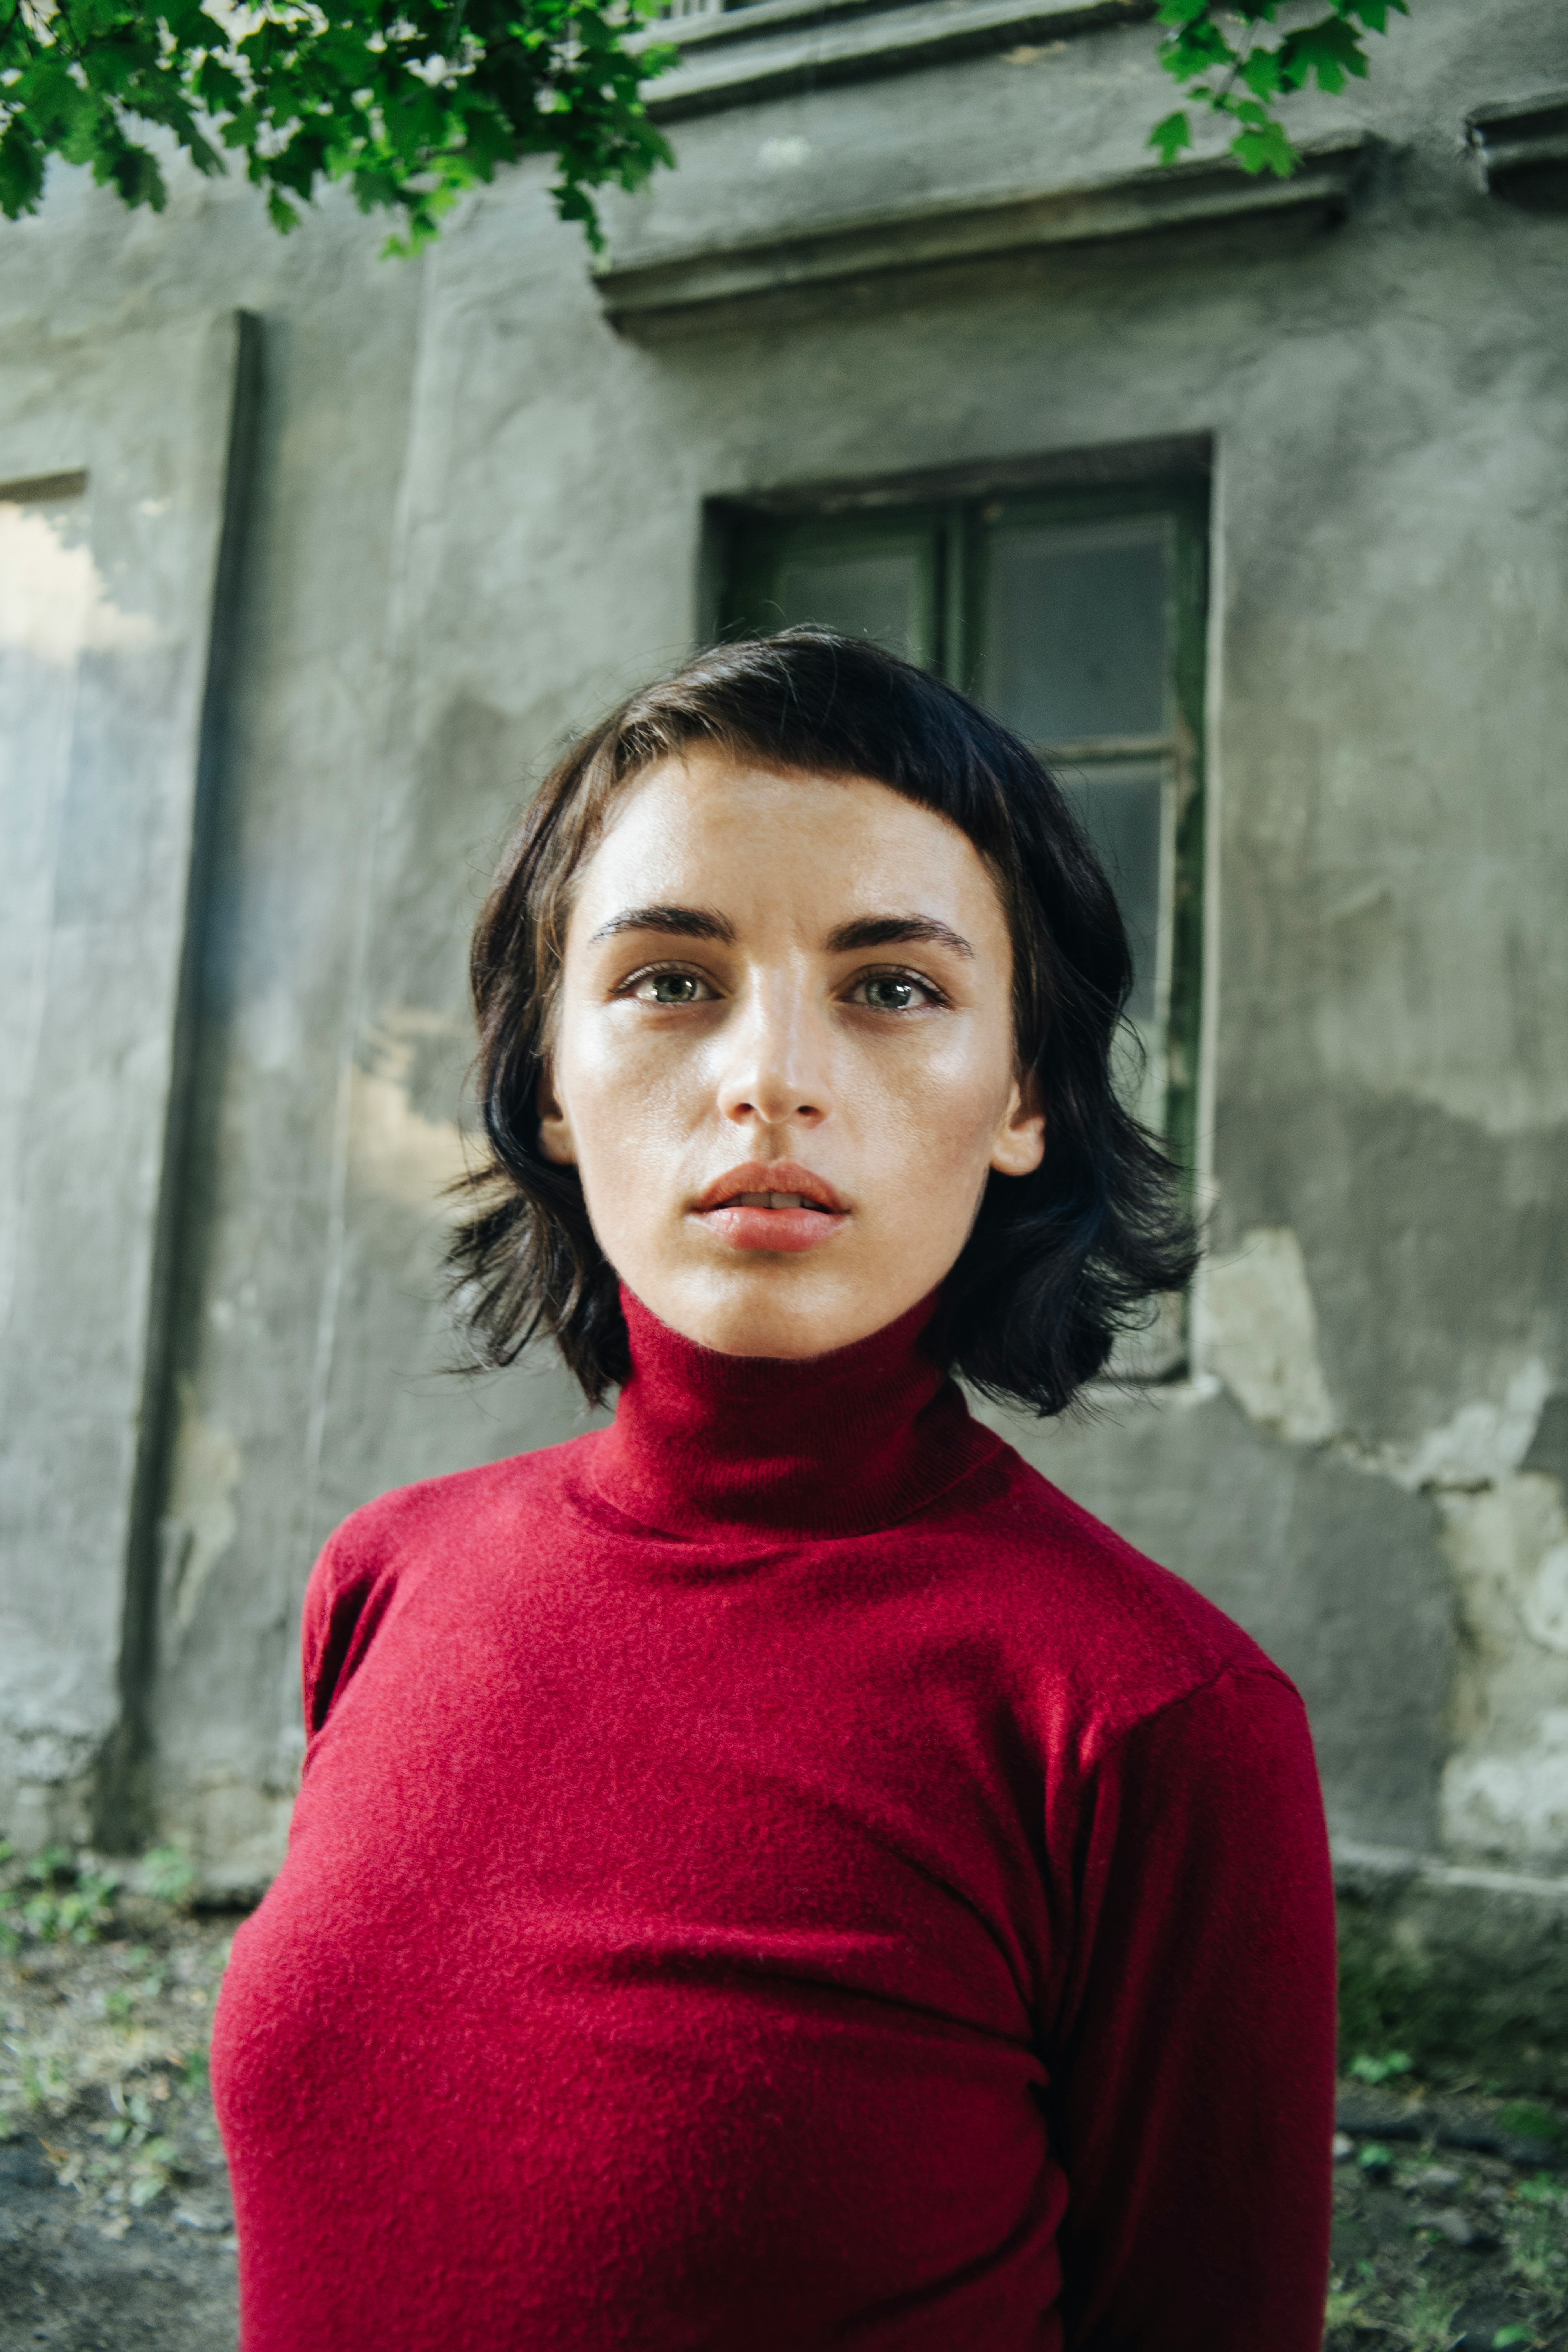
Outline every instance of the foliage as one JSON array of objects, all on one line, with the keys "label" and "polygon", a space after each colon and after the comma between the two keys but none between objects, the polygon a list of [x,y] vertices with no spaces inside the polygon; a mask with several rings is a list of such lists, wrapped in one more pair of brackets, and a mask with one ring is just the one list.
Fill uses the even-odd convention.
[{"label": "foliage", "polygon": [[12,219],[38,209],[49,156],[87,166],[129,205],[163,208],[167,190],[159,159],[139,134],[161,131],[206,175],[225,170],[224,149],[242,156],[278,229],[291,229],[321,181],[348,181],[362,209],[402,212],[404,233],[387,249],[416,250],[464,191],[491,179],[498,166],[536,152],[554,156],[556,209],[601,242],[591,191],[608,183],[633,189],[672,155],[640,99],[639,84],[662,68],[668,52],[627,47],[647,0],[167,0],[144,12],[121,0],[0,0],[0,211]]},{"label": "foliage", "polygon": [[[1301,159],[1276,110],[1280,100],[1311,85],[1336,94],[1351,77],[1365,78],[1369,70],[1364,36],[1387,33],[1390,14],[1409,15],[1408,0],[1331,0],[1327,14],[1267,40],[1262,28],[1275,25],[1285,0],[1160,0],[1157,19],[1166,28],[1159,49],[1162,65],[1184,87],[1188,106],[1200,105],[1237,126],[1229,150],[1246,172],[1289,177]],[[1149,142],[1166,163],[1194,143],[1191,117],[1184,105],[1156,124]]]},{"label": "foliage", "polygon": [[1409,2352],[1448,2352],[1454,2341],[1458,2300],[1450,2288],[1436,2279],[1417,2279],[1403,2299],[1400,2315],[1404,2342]]},{"label": "foliage", "polygon": [[181,2167],[177,2145],[160,2130],[145,2093],[111,2085],[110,2098],[115,2113],[110,2122],[97,2128],[111,2147],[124,2149],[131,2158],[128,2199],[133,2208],[149,2204],[172,2184]]},{"label": "foliage", "polygon": [[[218,2142],[207,2089],[206,2037],[230,1928],[202,1919],[166,1916],[157,1923],[156,1941],[131,1942],[112,1929],[87,1947],[67,1941],[46,1952],[31,1944],[13,1969],[0,1969],[7,2028],[0,2042],[0,2138],[30,2130],[60,2186],[77,2192],[98,2231],[113,2242],[123,2238],[138,2212],[193,2183],[197,2199],[217,2163]],[[31,1884],[16,1863],[2,1868],[16,1898]],[[125,1906],[136,1917],[141,1908],[133,1893]],[[58,1849],[49,1861],[64,1874]]]},{"label": "foliage", "polygon": [[1377,2085],[1411,2070],[1412,2059],[1404,2051],[1393,2051],[1382,2055],[1360,2054],[1351,2059],[1347,2071],[1352,2077],[1370,2085]]},{"label": "foliage", "polygon": [[198,1872],[188,1852],[181,1845],[172,1844],[150,1849],[142,1857],[141,1876],[146,1894],[174,1907],[184,1906],[195,1888]]},{"label": "foliage", "polygon": [[1325,2334],[1331,2335],[1338,2330],[1358,2326],[1363,2301],[1363,2289],[1347,2286],[1336,2273],[1331,2280],[1325,2313]]},{"label": "foliage", "polygon": [[119,1883],[118,1874],[88,1856],[77,1857],[68,1847],[56,1843],[19,1866],[13,1866],[10,1847],[0,1848],[0,1869],[5,1870],[0,1902],[0,1948],[15,1951],[25,1937],[43,1942],[94,1943],[112,1917],[112,1903]]},{"label": "foliage", "polygon": [[1537,2101],[1522,2100],[1510,2103],[1500,2108],[1497,2120],[1501,2129],[1519,2139],[1550,2143],[1563,2139],[1563,2126],[1552,2111]]},{"label": "foliage", "polygon": [[1509,2271],[1537,2294],[1544,2296],[1560,2307],[1568,2281],[1568,2200],[1564,2200],[1562,2181],[1544,2172],[1520,2183],[1516,2195],[1515,2210],[1507,2232]]}]

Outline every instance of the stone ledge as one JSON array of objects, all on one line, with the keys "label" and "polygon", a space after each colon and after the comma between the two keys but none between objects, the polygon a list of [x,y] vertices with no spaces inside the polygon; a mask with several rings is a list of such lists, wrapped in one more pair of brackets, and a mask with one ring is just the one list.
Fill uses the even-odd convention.
[{"label": "stone ledge", "polygon": [[868,276],[1053,247],[1082,246],[1173,230],[1250,223],[1331,222],[1343,216],[1372,152],[1373,139],[1361,133],[1310,147],[1293,178],[1250,177],[1227,159],[1193,163],[1041,190],[1005,190],[926,202],[684,248],[648,250],[595,272],[600,299],[612,323],[621,328],[744,299]]},{"label": "stone ledge", "polygon": [[1347,1892],[1374,1895],[1415,1884],[1440,1892],[1469,1892],[1520,1900],[1568,1910],[1568,1877],[1531,1874],[1492,1866],[1451,1864],[1439,1857],[1410,1850],[1336,1838],[1332,1843],[1335,1883]]},{"label": "stone ledge", "polygon": [[1477,108],[1466,118],[1466,139],[1479,160],[1482,183],[1487,192],[1509,201],[1549,204],[1553,209],[1568,205],[1568,89],[1560,88]]},{"label": "stone ledge", "polygon": [[889,5],[886,0],[844,0],[825,9],[819,0],[759,0],[757,5],[659,24],[644,38],[644,47],[674,44],[682,53],[682,63],[647,87],[646,102],[656,120],[670,121],[826,86],[858,80],[1147,20],[1154,15],[1155,0],[1079,0],[1076,5],[1043,5],[1043,0],[922,0],[922,5]]},{"label": "stone ledge", "polygon": [[1568,2095],[1568,1879],[1454,1863],[1428,1854],[1336,1840],[1342,2044],[1346,2053],[1399,2048],[1423,2066],[1491,2076],[1500,2087]]}]

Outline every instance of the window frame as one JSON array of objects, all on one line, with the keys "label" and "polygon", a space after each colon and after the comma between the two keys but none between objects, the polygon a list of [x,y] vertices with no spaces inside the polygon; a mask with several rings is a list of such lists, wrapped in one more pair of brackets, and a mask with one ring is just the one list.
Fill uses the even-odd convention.
[{"label": "window frame", "polygon": [[1055,772],[1128,761],[1168,761],[1171,772],[1168,918],[1160,953],[1167,972],[1159,1052],[1163,1064],[1161,1129],[1178,1160],[1190,1198],[1196,1180],[1205,965],[1206,680],[1209,574],[1210,488],[1207,465],[1190,462],[1119,479],[1030,478],[1017,468],[1002,469],[992,486],[970,471],[953,496],[934,495],[914,484],[847,491],[843,488],[710,502],[707,540],[707,603],[715,637],[782,624],[783,611],[768,592],[787,552],[901,546],[921,541],[930,552],[924,586],[927,668],[983,701],[986,535],[1001,524],[1059,528],[1162,517],[1169,525],[1167,672],[1171,701],[1168,729],[1159,736],[1037,745]]},{"label": "window frame", "polygon": [[984,559],[974,527],[994,529],[1005,518],[1057,528],[1160,516],[1170,519],[1167,664],[1170,700],[1168,730],[1161,737],[1043,741],[1036,746],[1054,772],[1131,759],[1169,760],[1172,774],[1168,934],[1162,950],[1168,974],[1161,1049],[1164,1060],[1162,1130],[1181,1164],[1190,1197],[1196,1171],[1205,951],[1206,700],[1210,508],[1208,481],[1181,475],[1112,485],[1068,485],[1003,490],[967,501],[973,519],[966,546],[964,583],[958,600],[969,627],[962,675],[952,679],[984,701],[979,654],[984,632]]}]

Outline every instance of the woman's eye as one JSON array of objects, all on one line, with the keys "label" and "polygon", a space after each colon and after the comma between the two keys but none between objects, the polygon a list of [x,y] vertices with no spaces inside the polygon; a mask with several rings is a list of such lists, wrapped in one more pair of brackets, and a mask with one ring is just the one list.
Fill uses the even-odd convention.
[{"label": "woman's eye", "polygon": [[898,974],[872,974],[857,982],[853,997],[871,1009],[896,1012],[909,1011],[933,1001],[933,992],[910,976]]},{"label": "woman's eye", "polygon": [[705,982],[693,974],[680,971],[663,971],[646,974],[634,983],[630,992],[635,1001],[663,1006],[678,1006],[703,1001],[713,994]]}]

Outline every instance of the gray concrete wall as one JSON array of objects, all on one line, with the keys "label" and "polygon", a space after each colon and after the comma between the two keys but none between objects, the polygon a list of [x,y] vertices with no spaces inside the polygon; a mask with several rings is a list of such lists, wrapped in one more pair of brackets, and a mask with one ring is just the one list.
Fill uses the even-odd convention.
[{"label": "gray concrete wall", "polygon": [[[239,190],[182,187],[163,221],[129,221],[67,174],[41,220],[0,234],[0,315],[8,344],[258,314],[265,360],[238,666],[212,825],[171,1361],[153,1725],[158,1817],[232,1884],[263,1876],[279,1850],[298,1757],[297,1602],[314,1549],[340,1516],[385,1486],[552,1440],[581,1423],[564,1381],[546,1366],[468,1388],[442,1374],[452,1348],[437,1294],[441,1182],[459,1164],[466,935],[494,846],[530,776],[567,730],[692,639],[707,499],[1201,434],[1215,446],[1205,1168],[1217,1253],[1194,1300],[1190,1377],[1020,1443],[1062,1485],[1234,1612],[1300,1679],[1313,1713],[1334,1827],[1349,1852],[1485,1860],[1543,1880],[1568,1871],[1568,1367],[1563,1344],[1567,840],[1556,761],[1568,728],[1563,645],[1567,552],[1568,222],[1487,197],[1460,142],[1466,111],[1559,78],[1554,8],[1541,0],[1418,0],[1363,89],[1305,110],[1317,135],[1370,127],[1383,142],[1350,219],[1332,232],[1257,223],[879,274],[616,334],[534,170],[473,200],[419,265],[378,262],[379,229],[335,201],[283,244]],[[1166,108],[1144,23],[777,99],[676,123],[679,171],[613,215],[617,263],[854,215],[1134,171],[1145,125]],[[82,1578],[62,1487],[28,1507],[72,1593]],[[49,1682],[47,1659],[0,1687],[14,1719]]]},{"label": "gray concrete wall", "polygon": [[5,1017],[0,1027],[0,1310],[7,1340],[0,1369],[0,1779],[21,1838],[84,1831],[95,1762],[115,1738],[146,1474],[146,1387],[156,1381],[165,1160],[178,1081],[176,1038],[214,598],[236,383],[237,321],[219,312],[77,337],[53,332],[7,344],[0,375],[0,518],[5,580],[0,658],[0,956]]}]

